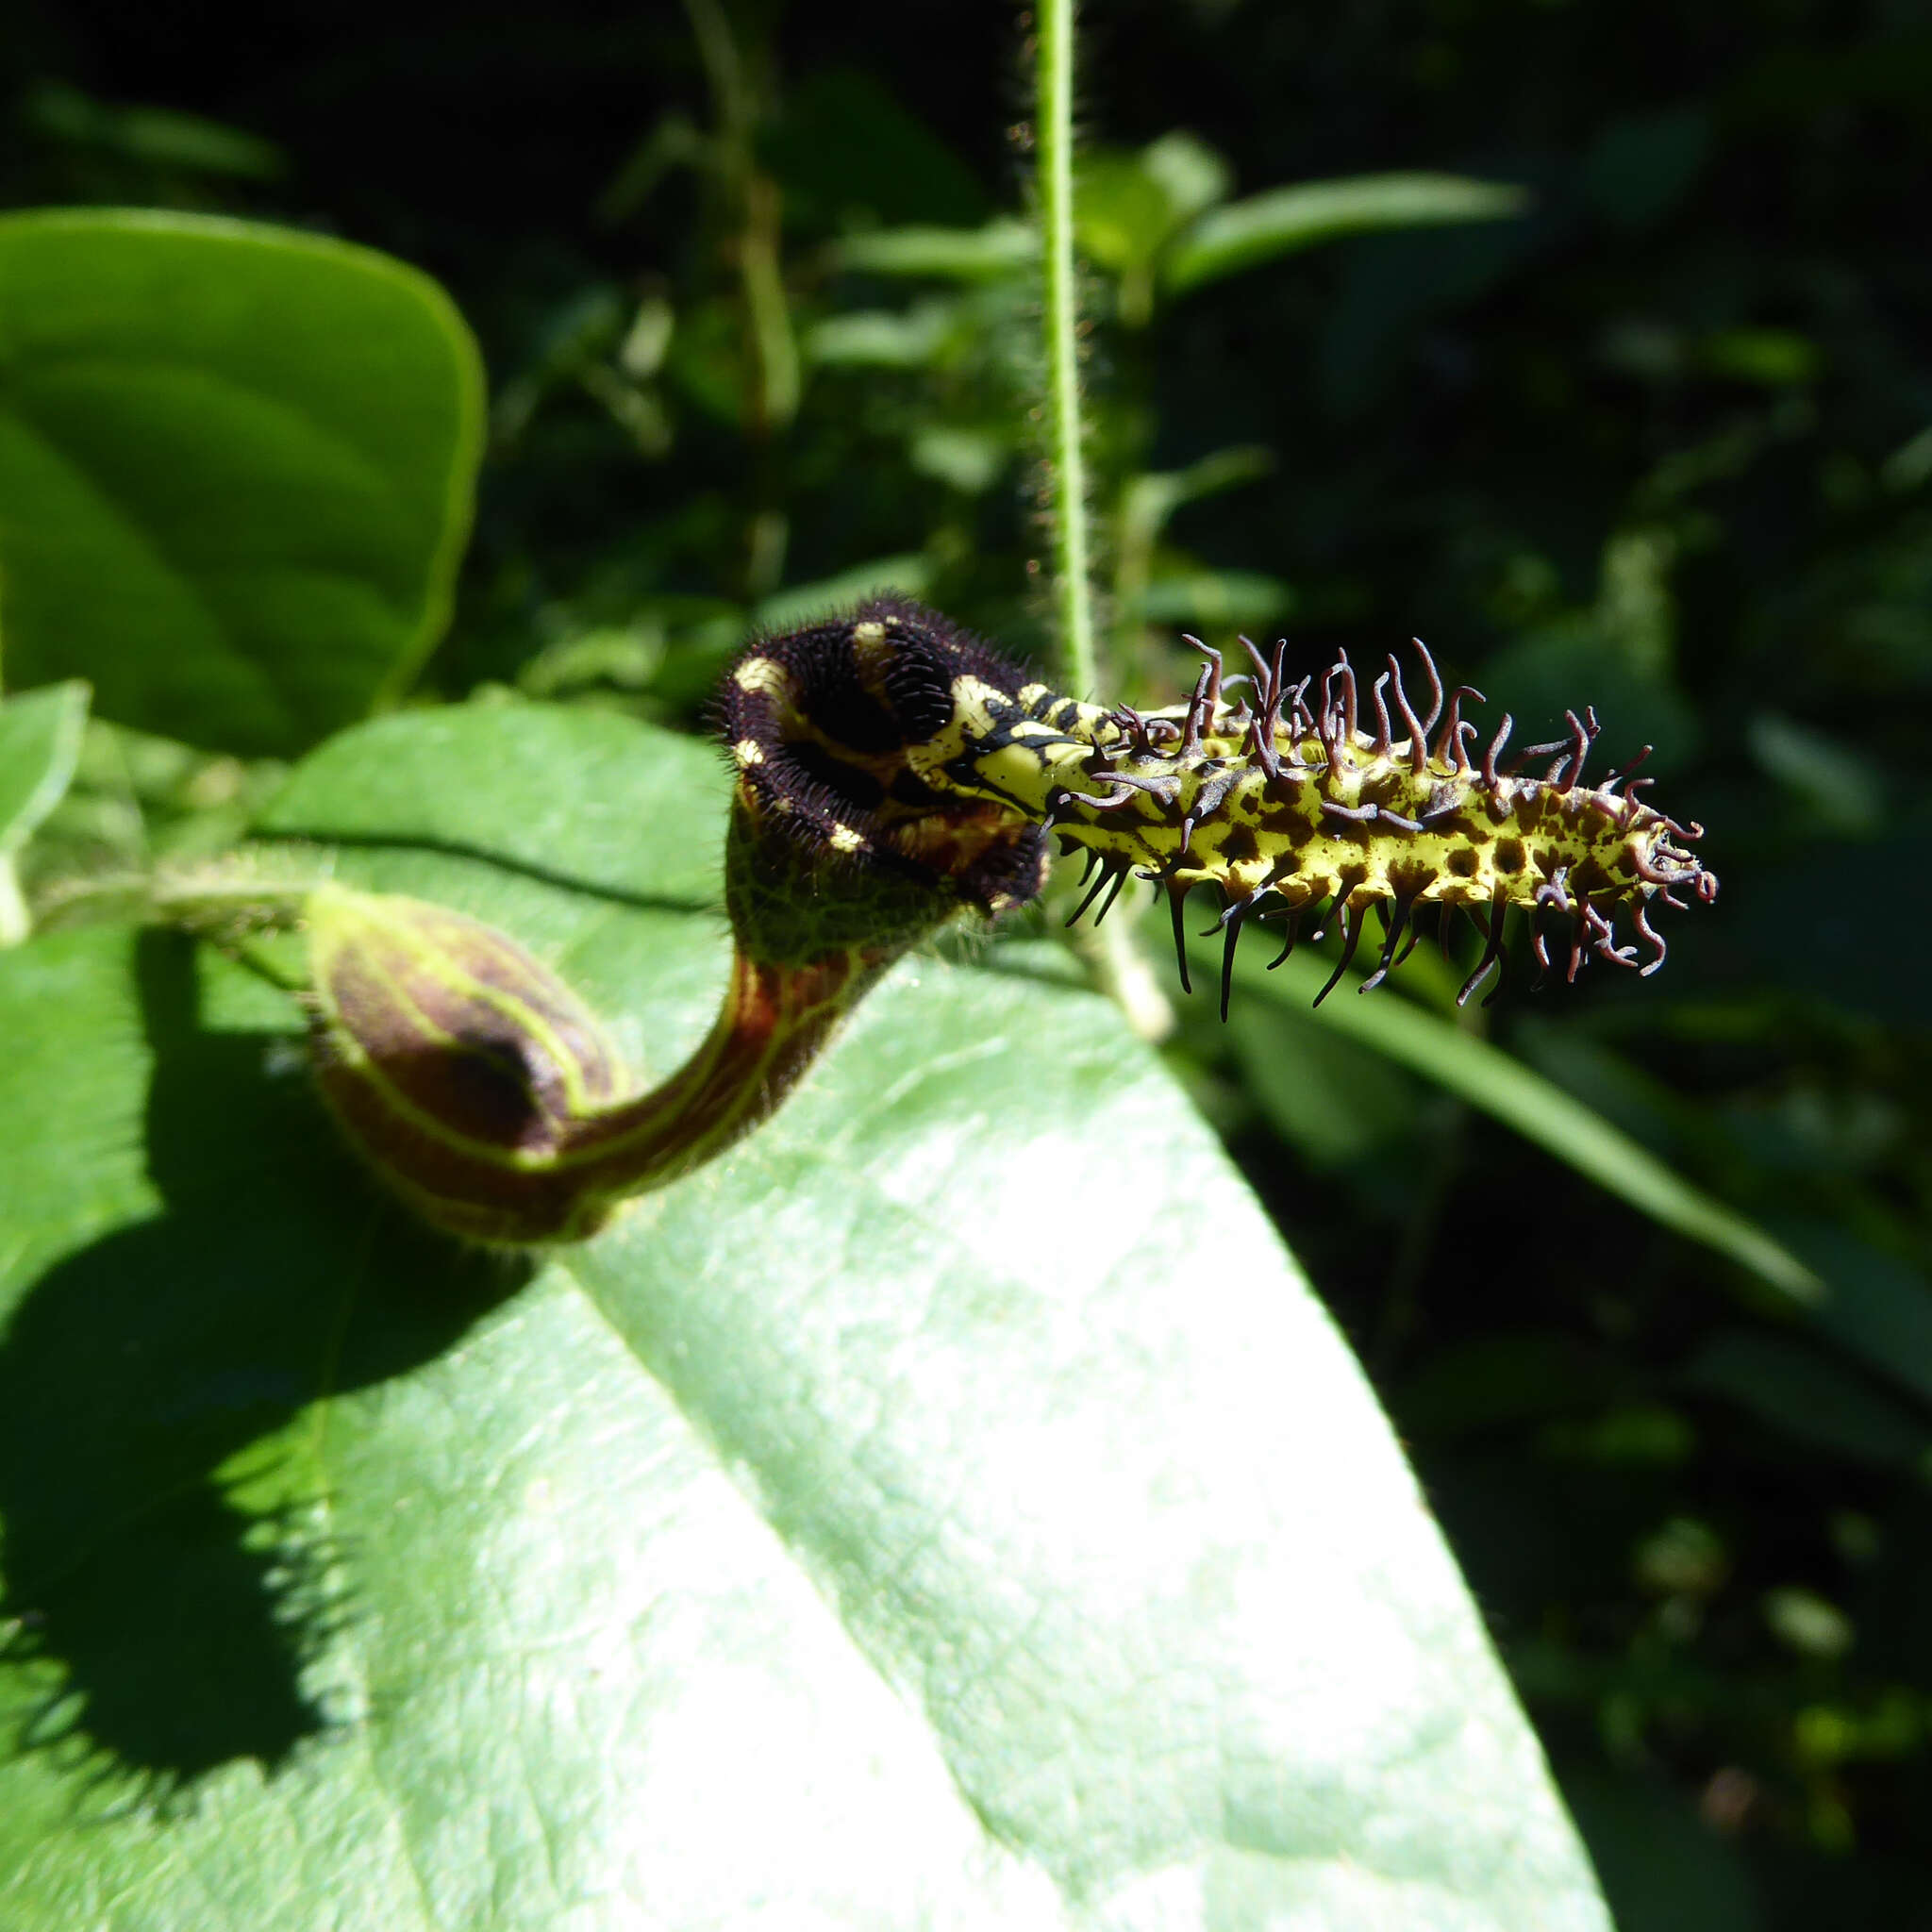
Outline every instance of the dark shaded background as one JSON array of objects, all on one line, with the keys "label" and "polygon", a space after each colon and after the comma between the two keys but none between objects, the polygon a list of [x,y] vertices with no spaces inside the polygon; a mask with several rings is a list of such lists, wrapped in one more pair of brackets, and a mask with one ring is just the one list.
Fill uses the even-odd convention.
[{"label": "dark shaded background", "polygon": [[[1094,142],[1125,152],[1183,127],[1227,158],[1236,192],[1395,167],[1452,170],[1533,187],[1525,220],[1357,239],[1212,284],[1123,327],[1100,274],[1091,374],[1107,508],[1136,476],[1252,444],[1241,480],[1114,552],[1116,696],[1172,696],[1177,628],[1284,627],[1309,662],[1338,644],[1373,659],[1414,632],[1531,725],[1593,696],[1613,762],[1650,739],[1670,809],[1712,827],[1703,852],[1725,883],[1716,912],[1676,924],[1663,977],[1505,999],[1495,1037],[1822,1266],[1852,1313],[1800,1326],[1734,1273],[1360,1048],[1257,1011],[1224,1034],[1191,1008],[1174,1053],[1375,1374],[1590,1839],[1624,1930],[1932,1925],[1924,1824],[1932,1796],[1932,1130],[1924,1001],[1932,701],[1931,10],[1914,4],[1467,0],[1300,10],[1243,0],[1095,8],[1084,52],[1083,108]],[[27,4],[0,51],[0,199],[215,208],[313,226],[392,250],[444,280],[485,342],[497,435],[458,619],[426,682],[447,697],[496,682],[693,724],[721,658],[773,599],[895,558],[941,607],[1035,650],[1024,279],[907,280],[854,271],[838,239],[907,223],[971,226],[1020,205],[1024,100],[1015,16],[984,4],[735,9],[742,89],[730,109],[678,7]],[[746,323],[745,248],[773,250],[805,372],[794,415]],[[851,317],[889,318],[855,357]]]}]

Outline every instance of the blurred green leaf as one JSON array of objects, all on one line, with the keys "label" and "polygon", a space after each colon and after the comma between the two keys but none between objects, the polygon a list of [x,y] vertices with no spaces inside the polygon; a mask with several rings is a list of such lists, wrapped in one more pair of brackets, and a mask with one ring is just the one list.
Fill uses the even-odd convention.
[{"label": "blurred green leaf", "polygon": [[1324,309],[1313,365],[1307,379],[1326,414],[1339,419],[1357,417],[1407,386],[1415,354],[1431,328],[1490,298],[1502,284],[1522,273],[1542,244],[1543,225],[1525,221],[1497,220],[1469,224],[1395,226],[1358,235],[1341,266],[1337,297]]},{"label": "blurred green leaf", "polygon": [[1836,1766],[1858,1759],[1897,1759],[1923,1750],[1926,1735],[1926,1717],[1921,1701],[1902,1686],[1890,1687],[1869,1710],[1854,1710],[1841,1705],[1813,1704],[1799,1712],[1792,1725],[1793,1741],[1802,1757],[1812,1763]]},{"label": "blurred green leaf", "polygon": [[1711,1524],[1697,1517],[1676,1516],[1665,1521],[1641,1541],[1633,1553],[1633,1569],[1639,1584],[1646,1590],[1660,1595],[1683,1594],[1705,1597],[1715,1594],[1728,1579],[1733,1567],[1733,1554],[1724,1540]]},{"label": "blurred green leaf", "polygon": [[469,332],[436,285],[392,259],[321,238],[209,219],[144,212],[48,211],[0,218],[0,490],[10,508],[0,529],[0,588],[10,676],[24,683],[86,674],[102,715],[208,747],[274,755],[296,750],[406,689],[447,621],[453,575],[467,530],[481,426],[481,374]]},{"label": "blurred green leaf", "polygon": [[1704,1342],[1675,1378],[1677,1386],[1689,1391],[1721,1397],[1791,1440],[1857,1461],[1914,1469],[1932,1475],[1932,1432],[1922,1420],[1812,1345],[1789,1336],[1748,1330],[1727,1330]]},{"label": "blurred green leaf", "polygon": [[[626,307],[621,292],[601,281],[571,291],[567,297],[550,306],[534,331],[534,342],[527,363],[502,384],[491,406],[492,430],[499,443],[522,435],[532,413],[548,391],[607,356],[625,339]],[[675,318],[666,308],[656,357],[642,375],[656,375],[675,332]]]},{"label": "blurred green leaf", "polygon": [[1080,156],[1076,181],[1077,240],[1081,251],[1092,265],[1118,275],[1147,268],[1170,235],[1178,220],[1165,186],[1141,167],[1138,154],[1114,150],[1088,150]]},{"label": "blurred green leaf", "polygon": [[744,425],[748,368],[741,319],[733,301],[714,298],[682,309],[665,358],[665,372],[691,401],[720,424],[741,431]]},{"label": "blurred green leaf", "polygon": [[908,452],[912,466],[923,475],[932,476],[967,494],[980,494],[994,484],[1015,453],[1015,440],[1007,425],[991,425],[983,428],[933,424],[917,431]]},{"label": "blurred green leaf", "polygon": [[[1101,999],[923,959],[893,974],[800,1096],[741,1151],[634,1208],[597,1241],[514,1265],[432,1238],[375,1196],[286,1061],[303,1021],[287,998],[172,936],[99,929],[47,938],[0,963],[0,1130],[24,1152],[0,1170],[0,1479],[9,1641],[0,1671],[0,1879],[12,1932],[68,1932],[134,1898],[151,1932],[317,1927],[353,1907],[371,1927],[697,1924],[1307,1925],[1605,1932],[1603,1909],[1480,1627],[1360,1374],[1217,1145]],[[717,918],[688,896],[715,869],[726,778],[706,747],[601,715],[512,705],[379,720],[328,745],[298,770],[265,828],[338,838],[342,876],[436,897],[507,926],[569,974],[647,1077],[663,1074],[702,1034],[725,963]]]},{"label": "blurred green leaf", "polygon": [[1161,534],[1174,511],[1186,505],[1263,477],[1275,467],[1273,452],[1260,445],[1238,445],[1215,451],[1180,470],[1144,473],[1131,478],[1124,494],[1122,521],[1140,541],[1150,541]]},{"label": "blurred green leaf", "polygon": [[63,142],[104,150],[147,167],[258,181],[274,181],[287,172],[286,158],[275,143],[215,121],[169,108],[109,106],[66,85],[46,82],[29,91],[22,108],[23,119],[38,131]]},{"label": "blurred green leaf", "polygon": [[[1927,1007],[1924,962],[1932,941],[1932,908],[1921,893],[1898,891],[1899,881],[1914,876],[1932,834],[1932,814],[1909,808],[1892,814],[1888,830],[1875,837],[1850,839],[1841,833],[1780,839],[1775,862],[1741,879],[1730,908],[1731,941],[1757,977],[1798,991],[1847,1012],[1867,1014],[1902,1028],[1917,1030],[1925,1025]],[[1882,935],[1877,912],[1885,908]]]},{"label": "blurred green leaf", "polygon": [[753,613],[756,625],[766,630],[782,628],[852,608],[870,595],[894,593],[918,599],[925,593],[930,567],[918,552],[873,558],[818,581],[786,588],[760,602]]},{"label": "blurred green leaf", "polygon": [[1404,1381],[1391,1403],[1407,1429],[1442,1440],[1502,1429],[1602,1405],[1615,1392],[1615,1374],[1608,1361],[1586,1349],[1575,1336],[1562,1331],[1508,1331],[1488,1334],[1433,1353]]},{"label": "blurred green leaf", "polygon": [[785,189],[787,221],[819,228],[866,216],[889,226],[914,220],[963,225],[985,217],[988,197],[970,168],[938,137],[928,120],[910,111],[875,74],[851,67],[809,72],[786,89],[774,122],[761,132],[759,149]]},{"label": "blurred green leaf", "polygon": [[1699,364],[1710,374],[1740,382],[1774,390],[1816,381],[1824,361],[1817,344],[1794,330],[1768,327],[1739,327],[1713,332],[1698,342],[1695,353]]},{"label": "blurred green leaf", "polygon": [[907,310],[850,310],[823,320],[807,332],[801,344],[807,360],[821,365],[919,369],[935,363],[958,326],[958,312],[953,302],[935,299],[918,303]]},{"label": "blurred green leaf", "polygon": [[1890,455],[1881,467],[1881,479],[1888,490],[1902,494],[1916,491],[1932,477],[1932,427],[1927,427],[1912,437]]},{"label": "blurred green leaf", "polygon": [[1549,1424],[1537,1436],[1539,1453],[1551,1458],[1609,1469],[1674,1467],[1690,1461],[1697,1450],[1696,1431],[1679,1411],[1658,1403],[1627,1404],[1589,1419],[1570,1419]]},{"label": "blurred green leaf", "polygon": [[1266,573],[1186,567],[1184,560],[1171,555],[1157,559],[1154,574],[1135,603],[1132,614],[1145,623],[1174,625],[1211,636],[1235,631],[1265,631],[1293,612],[1296,599],[1292,587]]},{"label": "blurred green leaf", "polygon": [[1282,1005],[1245,998],[1230,1008],[1229,1042],[1241,1064],[1244,1080],[1275,1134],[1318,1171],[1360,1161],[1402,1136],[1414,1121],[1413,1084],[1387,1058]]},{"label": "blurred green leaf", "polygon": [[18,695],[0,703],[0,947],[15,946],[26,937],[31,923],[15,865],[21,847],[61,801],[75,776],[84,735],[90,693],[87,684],[75,681]]},{"label": "blurred green leaf", "polygon": [[1141,171],[1160,185],[1178,221],[1191,220],[1225,198],[1233,186],[1233,170],[1224,157],[1196,135],[1187,129],[1176,129],[1146,145],[1138,158]]},{"label": "blurred green leaf", "polygon": [[1710,1829],[1687,1793],[1648,1774],[1622,1776],[1596,1770],[1565,1777],[1564,1790],[1599,1866],[1619,1925],[1630,1932],[1767,1932],[1750,1870],[1739,1844]]},{"label": "blurred green leaf", "polygon": [[1587,152],[1582,164],[1582,192],[1596,208],[1624,228],[1646,229],[1668,215],[1689,192],[1708,158],[1712,143],[1711,119],[1705,109],[1689,107],[1649,115],[1619,117],[1604,129]]},{"label": "blurred green leaf", "polygon": [[[1354,997],[1363,975],[1351,973],[1311,1017],[1421,1074],[1521,1134],[1657,1222],[1724,1254],[1797,1307],[1810,1307],[1825,1293],[1819,1277],[1761,1227],[1698,1190],[1587,1107],[1486,1041],[1395,995]],[[1257,953],[1243,953],[1236,960],[1235,982],[1241,993],[1300,1007],[1311,1002],[1332,970],[1318,958],[1300,951],[1271,974]],[[1219,971],[1218,951],[1192,945],[1203,977]]]},{"label": "blurred green leaf", "polygon": [[1516,1017],[1510,1033],[1513,1055],[1594,1113],[1668,1163],[1695,1141],[1702,1122],[1694,1108],[1672,1089],[1574,1024],[1533,1011]]},{"label": "blurred green leaf", "polygon": [[1885,809],[1884,786],[1872,770],[1872,760],[1859,749],[1804,724],[1769,712],[1753,715],[1746,728],[1746,743],[1759,766],[1791,794],[1794,803],[1817,825],[1832,832],[1862,837],[1879,829]]},{"label": "blurred green leaf", "polygon": [[598,196],[594,209],[599,222],[611,225],[633,215],[660,183],[678,169],[712,166],[716,158],[713,143],[682,110],[674,108],[661,114]]},{"label": "blurred green leaf", "polygon": [[1119,318],[1129,326],[1144,325],[1152,311],[1155,266],[1173,237],[1190,222],[1226,196],[1233,174],[1224,158],[1196,136],[1179,129],[1137,152],[1090,148],[1080,155],[1076,191],[1077,242],[1089,262],[1119,277]]},{"label": "blurred green leaf", "polygon": [[1492,718],[1507,710],[1514,718],[1516,743],[1550,741],[1565,735],[1564,711],[1585,699],[1595,708],[1604,732],[1597,753],[1607,768],[1626,769],[1646,742],[1654,747],[1644,770],[1666,775],[1682,768],[1697,750],[1702,736],[1697,714],[1670,679],[1637,668],[1597,612],[1519,640],[1485,659],[1479,677]]},{"label": "blurred green leaf", "polygon": [[0,703],[0,857],[14,854],[58,803],[72,780],[78,759],[87,719],[90,691],[85,682],[74,681],[11,695]]},{"label": "blurred green leaf", "polygon": [[902,226],[849,236],[837,245],[836,258],[842,268],[881,275],[974,281],[1003,276],[1031,264],[1040,247],[1032,225],[1013,217],[1000,217],[977,228]]},{"label": "blurred green leaf", "polygon": [[1781,1642],[1802,1655],[1834,1660],[1850,1649],[1856,1639],[1855,1627],[1843,1612],[1812,1591],[1800,1586],[1782,1586],[1766,1591],[1761,1604],[1767,1624]]},{"label": "blurred green leaf", "polygon": [[1524,213],[1531,203],[1527,191],[1516,186],[1446,175],[1393,173],[1286,186],[1208,210],[1174,244],[1163,261],[1162,278],[1169,291],[1176,294],[1286,254],[1351,235],[1374,230],[1495,220]]},{"label": "blurred green leaf", "polygon": [[1820,1328],[1866,1365],[1932,1405],[1932,1285],[1918,1269],[1861,1240],[1841,1224],[1790,1219],[1778,1227],[1787,1243],[1830,1285],[1830,1291],[1815,1314]]}]

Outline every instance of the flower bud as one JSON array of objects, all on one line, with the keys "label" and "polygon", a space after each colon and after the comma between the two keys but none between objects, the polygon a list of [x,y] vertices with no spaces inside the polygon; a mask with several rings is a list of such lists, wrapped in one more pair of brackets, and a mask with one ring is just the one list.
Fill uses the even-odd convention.
[{"label": "flower bud", "polygon": [[316,1076],[326,1103],[357,1149],[385,1182],[435,1225],[479,1241],[522,1243],[579,1238],[608,1217],[612,1197],[560,1159],[584,1122],[608,1110],[623,1091],[624,1072],[591,1012],[560,978],[505,934],[459,913],[412,898],[365,893],[330,883],[308,895],[306,911],[315,1007]]},{"label": "flower bud", "polygon": [[740,950],[759,964],[791,970],[862,947],[880,964],[971,908],[993,915],[1038,898],[1045,879],[1045,835],[1024,808],[991,793],[940,789],[913,770],[918,760],[942,764],[958,735],[957,691],[969,687],[1003,698],[1021,688],[1022,675],[987,645],[934,611],[891,597],[872,599],[855,612],[755,641],[727,675],[719,697],[719,723],[738,777],[726,862],[726,901]]}]

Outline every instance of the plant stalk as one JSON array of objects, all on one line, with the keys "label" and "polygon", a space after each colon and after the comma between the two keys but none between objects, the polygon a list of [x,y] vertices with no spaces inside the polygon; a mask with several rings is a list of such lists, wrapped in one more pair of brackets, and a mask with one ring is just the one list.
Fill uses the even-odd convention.
[{"label": "plant stalk", "polygon": [[1077,340],[1079,303],[1074,258],[1074,192],[1073,117],[1074,0],[1039,0],[1037,14],[1035,136],[1036,185],[1042,250],[1043,324],[1048,419],[1047,501],[1052,541],[1052,583],[1058,657],[1057,668],[1062,689],[1091,698],[1100,686],[1095,655],[1088,497],[1081,418]]},{"label": "plant stalk", "polygon": [[[1052,539],[1052,586],[1060,688],[1089,700],[1102,688],[1095,643],[1091,552],[1078,356],[1079,293],[1074,255],[1075,217],[1073,108],[1074,0],[1038,0],[1035,35],[1036,93],[1034,135],[1037,199],[1041,238],[1043,343],[1048,423],[1046,506]],[[1135,942],[1130,917],[1124,915],[1111,924],[1087,932],[1074,943],[1096,987],[1122,1007],[1135,1033],[1157,1041],[1174,1029],[1174,1011]]]}]

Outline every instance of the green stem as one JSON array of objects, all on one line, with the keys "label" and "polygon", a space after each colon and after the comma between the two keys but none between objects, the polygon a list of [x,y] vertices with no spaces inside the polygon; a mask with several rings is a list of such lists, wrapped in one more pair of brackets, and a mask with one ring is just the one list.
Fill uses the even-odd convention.
[{"label": "green stem", "polygon": [[[1037,194],[1041,234],[1043,299],[1042,313],[1048,418],[1046,504],[1053,543],[1052,573],[1059,681],[1063,689],[1091,699],[1102,687],[1095,644],[1089,512],[1078,356],[1079,296],[1074,257],[1075,222],[1073,111],[1074,0],[1037,0],[1035,141]],[[1151,1040],[1164,1038],[1174,1024],[1173,1011],[1133,940],[1130,918],[1124,915],[1082,941],[1077,947],[1098,989],[1122,1007],[1135,1031]]]},{"label": "green stem", "polygon": [[1053,546],[1053,586],[1062,688],[1090,698],[1100,687],[1094,647],[1085,456],[1082,436],[1077,341],[1079,307],[1074,251],[1074,208],[1073,111],[1074,0],[1039,0],[1037,21],[1035,142],[1043,274],[1043,325],[1048,411],[1048,503]]}]

